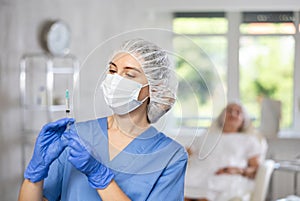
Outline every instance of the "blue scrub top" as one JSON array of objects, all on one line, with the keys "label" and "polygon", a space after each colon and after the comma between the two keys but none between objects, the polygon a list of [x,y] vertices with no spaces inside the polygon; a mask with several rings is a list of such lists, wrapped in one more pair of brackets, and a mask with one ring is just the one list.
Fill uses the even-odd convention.
[{"label": "blue scrub top", "polygon": [[[111,160],[109,159],[107,125],[107,118],[100,119],[77,123],[71,128],[76,130],[87,150],[98,160],[103,164],[111,169],[115,175],[115,181],[131,200],[136,201],[142,201],[149,200],[158,201],[162,200],[175,201],[182,201],[184,196],[184,178],[187,161],[187,155],[185,149],[172,139],[159,132],[152,126],[142,133],[136,138],[121,152]],[[47,177],[44,181],[44,196],[50,201],[100,201],[102,200],[95,189],[90,186],[86,176],[75,168],[67,159],[68,155],[68,148],[66,148],[59,158],[52,163]]]}]

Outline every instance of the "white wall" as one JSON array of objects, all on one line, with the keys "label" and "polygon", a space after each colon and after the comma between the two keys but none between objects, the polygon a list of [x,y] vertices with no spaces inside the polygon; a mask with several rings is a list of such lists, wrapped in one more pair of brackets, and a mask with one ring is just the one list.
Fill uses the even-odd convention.
[{"label": "white wall", "polygon": [[72,42],[71,49],[73,54],[77,55],[80,61],[94,48],[95,44],[100,42],[114,34],[119,33],[121,29],[119,25],[122,21],[114,12],[118,13],[114,2],[108,3],[106,1],[92,0],[87,1],[73,0],[59,1],[61,0],[48,1],[30,0],[26,1],[18,0],[0,0],[0,66],[0,130],[0,201],[6,201],[17,200],[17,196],[22,178],[21,153],[21,130],[20,126],[21,114],[19,103],[20,96],[19,89],[19,61],[23,53],[38,52],[42,51],[37,38],[40,27],[45,20],[60,18],[68,22],[72,30]]},{"label": "white wall", "polygon": [[[21,56],[25,53],[34,53],[42,51],[38,38],[40,28],[46,20],[62,19],[68,23],[72,31],[72,35],[71,52],[78,57],[79,61],[83,62],[91,51],[99,44],[108,39],[118,34],[140,28],[157,27],[171,28],[171,15],[167,15],[160,13],[154,15],[146,9],[141,9],[132,4],[128,4],[124,1],[115,1],[93,0],[84,1],[80,0],[67,0],[63,1],[57,0],[30,0],[26,1],[18,0],[0,0],[0,66],[0,134],[0,201],[6,201],[17,200],[17,196],[22,178],[23,171],[21,161],[21,115],[19,85],[19,63]],[[94,75],[98,75],[104,69],[107,58],[101,58],[101,55],[94,55],[91,61],[87,61],[81,73],[81,102],[84,102],[86,107],[92,101],[88,95],[93,94],[95,89],[90,80]],[[87,108],[82,107],[80,113],[82,119],[92,118],[93,113],[89,107]],[[168,45],[163,37],[157,36],[157,40],[163,41]],[[158,22],[155,17],[159,17]]]},{"label": "white wall", "polygon": [[[58,0],[0,0],[0,104],[0,195],[1,201],[5,201],[16,200],[20,184],[22,180],[21,151],[21,112],[19,104],[20,97],[19,88],[19,60],[24,53],[38,52],[42,51],[37,38],[40,28],[45,20],[54,19],[63,19],[70,25],[72,32],[72,39],[71,52],[79,58],[80,62],[83,62],[88,54],[100,43],[118,34],[135,29],[146,28],[160,28],[171,30],[172,11],[229,10],[253,9],[264,10],[272,6],[271,10],[299,10],[300,6],[300,1],[294,0],[257,0],[253,1],[237,0],[213,0],[209,1],[193,0],[183,0],[164,1],[154,0],[150,1],[132,0],[123,1],[119,0],[106,1],[104,0],[66,0],[62,1]],[[105,64],[105,59],[99,55],[99,62],[96,55],[93,59],[85,64],[93,66],[90,70],[83,70],[81,78],[81,101],[88,105],[90,100],[87,95],[93,92],[94,88],[91,88],[90,78],[100,72],[96,66],[101,63]],[[170,41],[166,40],[169,31],[157,31],[158,35],[152,34],[148,34],[165,47],[170,47]],[[87,108],[83,107],[81,109],[82,119],[89,118],[92,112]]]},{"label": "white wall", "polygon": [[254,0],[250,1],[242,0],[212,0],[208,1],[202,0],[184,0],[186,1],[179,0],[167,1],[163,2],[158,0],[150,1],[143,1],[135,0],[135,4],[139,7],[142,8],[152,9],[162,11],[197,11],[201,10],[208,11],[238,11],[243,10],[247,11],[260,10],[272,10],[276,11],[281,10],[281,11],[288,10],[293,10],[299,8],[300,2],[296,0],[288,0],[284,1],[276,0]]}]

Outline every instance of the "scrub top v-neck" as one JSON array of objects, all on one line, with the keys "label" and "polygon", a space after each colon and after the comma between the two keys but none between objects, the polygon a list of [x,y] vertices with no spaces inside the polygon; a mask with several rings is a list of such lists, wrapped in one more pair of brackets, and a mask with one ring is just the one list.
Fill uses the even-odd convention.
[{"label": "scrub top v-neck", "polygon": [[[103,164],[111,169],[115,175],[114,179],[128,197],[135,201],[154,200],[158,201],[161,200],[183,200],[183,191],[184,177],[187,160],[187,156],[183,147],[151,126],[134,139],[119,153],[110,161],[107,126],[107,118],[102,118],[78,123],[70,129],[76,129],[84,145],[91,155]],[[48,176],[44,182],[44,196],[50,201],[64,200],[81,201],[87,200],[90,201],[101,201],[97,191],[90,186],[86,176],[75,168],[68,161],[68,149],[67,147],[57,160],[54,161],[50,168]]]}]

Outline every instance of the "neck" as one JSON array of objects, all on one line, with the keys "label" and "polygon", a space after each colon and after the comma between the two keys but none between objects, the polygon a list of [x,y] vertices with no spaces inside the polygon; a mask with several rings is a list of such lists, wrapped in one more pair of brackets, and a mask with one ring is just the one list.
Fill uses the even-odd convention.
[{"label": "neck", "polygon": [[238,132],[238,129],[236,127],[230,126],[225,126],[224,124],[223,131],[222,129],[223,133],[229,133]]},{"label": "neck", "polygon": [[147,129],[150,125],[147,119],[147,103],[145,103],[138,108],[128,114],[124,115],[118,115],[114,114],[111,118],[111,123],[109,127],[110,128],[116,129],[127,135],[134,137],[138,136],[141,133]]}]

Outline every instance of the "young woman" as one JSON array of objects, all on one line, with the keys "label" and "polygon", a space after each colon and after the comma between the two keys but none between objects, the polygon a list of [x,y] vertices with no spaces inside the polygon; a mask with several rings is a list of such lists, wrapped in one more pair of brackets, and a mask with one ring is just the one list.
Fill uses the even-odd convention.
[{"label": "young woman", "polygon": [[132,200],[136,201],[155,200],[183,200],[184,178],[187,160],[187,155],[184,148],[177,143],[150,125],[155,122],[170,109],[174,102],[177,85],[166,52],[154,44],[141,39],[134,39],[124,43],[119,50],[115,52],[109,64],[108,74],[102,84],[105,101],[115,113],[111,116],[79,123],[74,123],[74,119],[62,119],[56,122],[47,124],[41,131],[37,139],[33,156],[24,174],[25,179],[21,188],[19,196],[20,201],[48,200],[97,201],[102,200],[121,201]]}]

